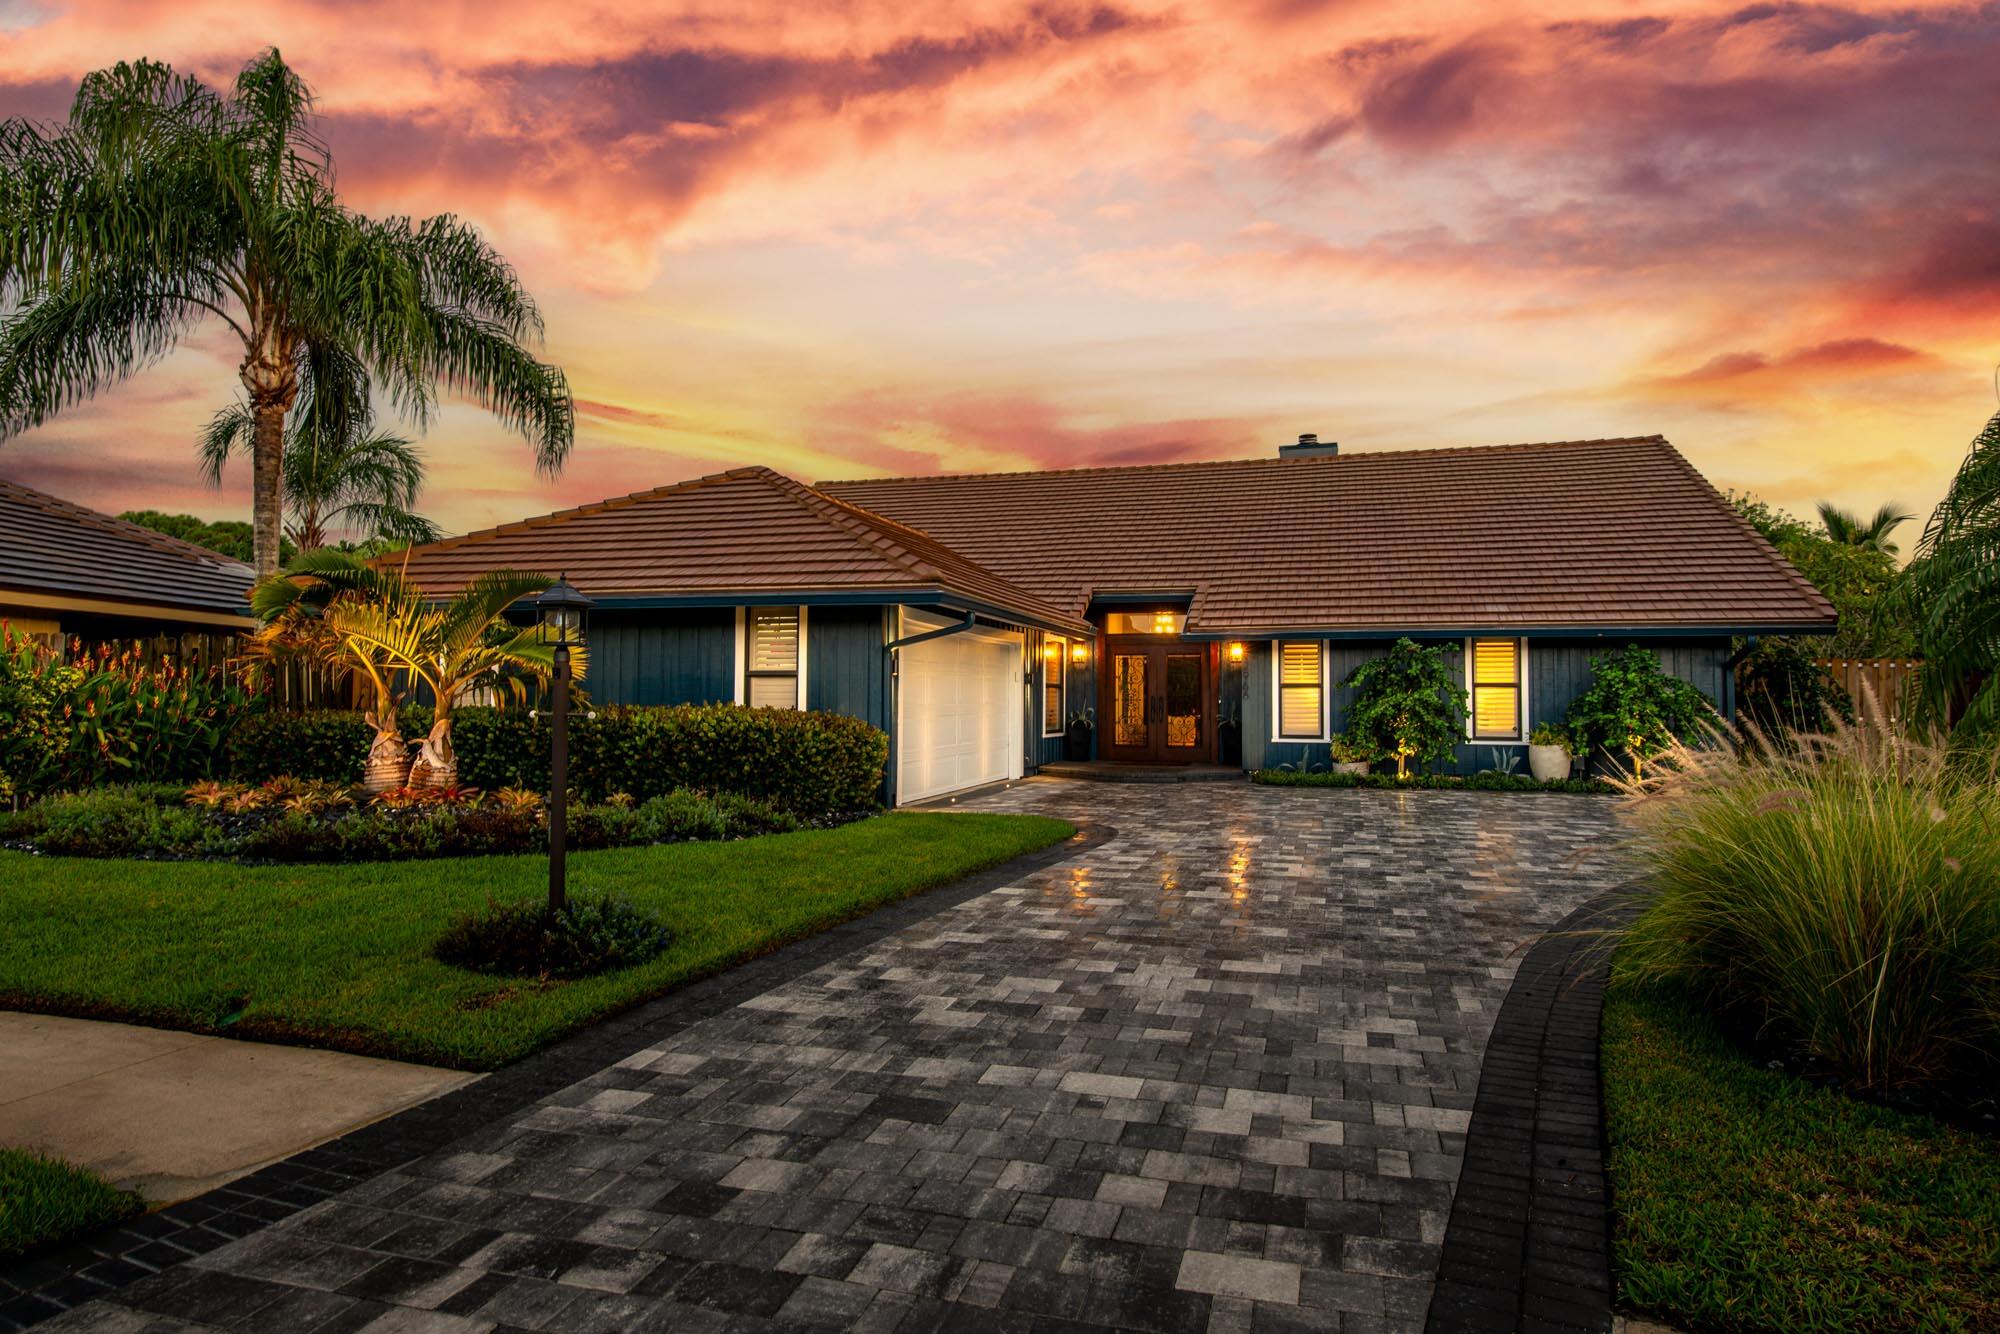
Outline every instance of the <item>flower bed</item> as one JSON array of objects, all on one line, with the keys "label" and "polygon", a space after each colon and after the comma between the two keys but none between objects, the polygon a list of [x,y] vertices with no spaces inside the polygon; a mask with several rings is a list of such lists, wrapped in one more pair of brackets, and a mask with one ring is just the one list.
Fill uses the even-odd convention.
[{"label": "flower bed", "polygon": [[[22,849],[57,856],[207,859],[265,863],[356,862],[534,852],[547,847],[547,814],[540,796],[523,790],[419,792],[399,789],[368,800],[337,784],[283,778],[256,785],[206,783],[187,790],[157,784],[53,796],[17,813],[0,816],[0,839]],[[861,813],[807,822],[746,797],[678,789],[638,802],[617,793],[608,801],[577,805],[568,812],[567,846],[584,849],[740,838],[847,822]]]},{"label": "flower bed", "polygon": [[1290,769],[1261,769],[1252,774],[1253,783],[1287,787],[1456,790],[1602,794],[1617,793],[1617,786],[1600,779],[1572,779],[1543,782],[1524,775],[1487,772],[1465,776],[1446,774],[1414,774],[1400,780],[1392,773],[1301,772]]}]

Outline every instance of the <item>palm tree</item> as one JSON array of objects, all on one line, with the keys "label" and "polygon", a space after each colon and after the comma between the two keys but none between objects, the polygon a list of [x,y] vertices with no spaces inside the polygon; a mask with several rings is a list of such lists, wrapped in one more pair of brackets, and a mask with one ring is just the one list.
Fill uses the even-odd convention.
[{"label": "palm tree", "polygon": [[[322,382],[307,374],[287,430],[283,469],[285,504],[290,517],[283,534],[299,552],[331,546],[338,531],[403,545],[434,541],[443,535],[434,523],[413,512],[425,478],[421,452],[406,438],[374,429],[363,382],[363,402],[332,413],[321,412]],[[248,403],[241,400],[216,414],[200,441],[202,467],[211,484],[219,487],[229,455],[253,449],[254,419]]]},{"label": "palm tree", "polygon": [[[434,722],[410,774],[413,787],[450,788],[457,784],[457,763],[451,740],[452,711],[472,693],[487,689],[505,692],[518,702],[526,697],[524,677],[544,682],[553,675],[553,648],[541,642],[536,629],[516,627],[505,620],[504,612],[515,603],[552,585],[548,576],[503,569],[478,576],[448,603],[428,603],[411,596],[384,598],[337,596],[324,612],[328,625],[343,639],[405,667],[434,697]],[[585,661],[572,650],[575,671],[581,677]]]},{"label": "palm tree", "polygon": [[1928,523],[1901,592],[1916,616],[1921,667],[1913,715],[1919,722],[1937,728],[1952,727],[1961,738],[1990,738],[2000,725],[2000,414],[1995,414],[1976,437],[1949,490]]},{"label": "palm tree", "polygon": [[1861,547],[1893,555],[1897,553],[1899,547],[1888,538],[1893,530],[1914,516],[1900,511],[1900,504],[1893,502],[1881,506],[1871,520],[1864,521],[1855,513],[1843,510],[1828,501],[1820,501],[1817,508],[1828,539],[1835,544]]},{"label": "palm tree", "polygon": [[241,380],[252,419],[254,563],[261,575],[278,569],[286,418],[312,368],[342,364],[380,388],[419,426],[427,422],[440,388],[469,396],[529,439],[540,471],[558,471],[573,440],[573,404],[562,372],[525,350],[541,333],[540,315],[509,264],[469,226],[454,217],[369,219],[339,204],[330,154],[311,129],[312,96],[273,48],[247,63],[226,95],[157,62],[123,63],[84,77],[66,123],[46,125],[18,118],[0,123],[0,288],[13,308],[0,322],[0,438],[28,429],[156,361],[205,320],[220,319],[242,342]]},{"label": "palm tree", "polygon": [[401,736],[399,713],[413,686],[407,668],[379,647],[342,633],[328,611],[336,601],[345,597],[388,609],[419,605],[422,595],[397,572],[374,567],[356,554],[334,550],[313,550],[298,557],[283,574],[262,580],[252,590],[251,607],[265,624],[247,641],[245,655],[253,677],[262,669],[292,661],[308,662],[365,683],[372,701],[362,716],[375,733],[363,774],[363,788],[372,793],[404,785],[411,767],[408,745]]}]

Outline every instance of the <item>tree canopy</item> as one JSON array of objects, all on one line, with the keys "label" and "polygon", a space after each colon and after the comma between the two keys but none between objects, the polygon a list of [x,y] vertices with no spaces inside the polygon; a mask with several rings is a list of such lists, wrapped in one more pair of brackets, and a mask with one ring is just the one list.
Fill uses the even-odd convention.
[{"label": "tree canopy", "polygon": [[261,574],[277,570],[280,552],[286,415],[307,383],[320,418],[367,403],[377,390],[421,428],[444,392],[471,398],[528,439],[540,470],[558,471],[573,440],[573,404],[562,372],[529,352],[543,332],[539,312],[511,267],[471,226],[453,217],[371,219],[348,209],[336,197],[332,156],[313,128],[312,94],[274,48],[248,62],[225,93],[153,60],[119,64],[85,76],[64,124],[14,118],[0,124],[0,296],[10,310],[0,321],[0,438],[26,430],[153,364],[201,326],[218,321],[237,336],[243,351],[239,374],[252,416],[254,559]]}]

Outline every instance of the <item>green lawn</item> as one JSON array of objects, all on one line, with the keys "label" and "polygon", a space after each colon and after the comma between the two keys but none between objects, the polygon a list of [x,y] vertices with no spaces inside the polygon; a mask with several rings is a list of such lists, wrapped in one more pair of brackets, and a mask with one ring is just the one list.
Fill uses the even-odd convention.
[{"label": "green lawn", "polygon": [[1989,1330],[2000,1328],[2000,1145],[1922,1117],[1883,1110],[1756,1065],[1725,1040],[1712,1023],[1676,995],[1616,987],[1604,1009],[1603,1074],[1615,1222],[1613,1251],[1621,1304],[1689,1330]]},{"label": "green lawn", "polygon": [[604,1015],[878,907],[1068,837],[1072,826],[1039,816],[897,812],[841,827],[724,843],[691,843],[571,854],[572,892],[613,892],[658,914],[677,934],[666,954],[636,968],[578,981],[546,983],[474,975],[435,962],[428,948],[455,914],[546,892],[546,861],[540,857],[496,857],[365,865],[256,867],[210,862],[151,862],[0,855],[0,1007],[110,1018],[253,1038],[297,1041],[468,1069],[488,1069],[520,1057]]},{"label": "green lawn", "polygon": [[0,1256],[9,1256],[129,1217],[145,1207],[140,1197],[119,1190],[90,1171],[19,1149],[0,1148]]}]

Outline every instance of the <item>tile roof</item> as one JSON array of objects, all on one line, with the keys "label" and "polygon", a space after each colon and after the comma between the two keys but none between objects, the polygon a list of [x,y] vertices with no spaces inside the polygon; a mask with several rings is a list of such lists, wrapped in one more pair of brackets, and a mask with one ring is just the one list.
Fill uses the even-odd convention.
[{"label": "tile roof", "polygon": [[[1042,626],[1087,633],[1087,624],[918,531],[847,504],[764,467],[750,467],[648,490],[415,548],[408,553],[407,574],[430,594],[451,594],[482,572],[509,567],[565,576],[591,597],[686,596],[806,592],[936,593],[985,605]],[[384,561],[402,563],[401,553]]]},{"label": "tile roof", "polygon": [[820,491],[916,527],[1053,605],[1080,615],[1095,594],[1179,590],[1192,594],[1189,631],[1244,634],[1283,630],[1646,628],[1831,629],[1835,613],[1825,598],[1750,528],[1663,437],[1651,437],[1124,467],[820,483]]},{"label": "tile roof", "polygon": [[248,616],[247,593],[255,578],[251,567],[194,544],[113,517],[14,482],[0,479],[0,602],[8,590],[111,601],[214,614]]}]

